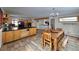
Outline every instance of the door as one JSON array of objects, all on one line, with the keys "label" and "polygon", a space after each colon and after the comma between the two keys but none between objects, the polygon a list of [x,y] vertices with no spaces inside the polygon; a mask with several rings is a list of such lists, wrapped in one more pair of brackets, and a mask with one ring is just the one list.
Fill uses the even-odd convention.
[{"label": "door", "polygon": [[0,7],[0,48],[2,44],[2,25],[3,17],[3,13],[1,9]]},{"label": "door", "polygon": [[2,26],[3,17],[3,13],[0,7],[0,26]]},{"label": "door", "polygon": [[55,19],[51,19],[51,28],[55,29]]}]

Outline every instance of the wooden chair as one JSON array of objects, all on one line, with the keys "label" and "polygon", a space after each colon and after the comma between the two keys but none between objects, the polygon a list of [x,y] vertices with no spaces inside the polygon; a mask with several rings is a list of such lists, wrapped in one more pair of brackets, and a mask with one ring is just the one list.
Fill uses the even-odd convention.
[{"label": "wooden chair", "polygon": [[50,45],[50,50],[52,50],[52,48],[53,44],[52,46],[53,42],[51,38],[51,33],[49,32],[43,32],[42,34],[42,38],[43,42],[42,40],[43,45],[41,46],[45,47],[47,43],[48,44]]},{"label": "wooden chair", "polygon": [[64,36],[64,30],[61,28],[56,28],[57,31],[59,31],[59,35],[60,35],[59,39],[62,39]]}]

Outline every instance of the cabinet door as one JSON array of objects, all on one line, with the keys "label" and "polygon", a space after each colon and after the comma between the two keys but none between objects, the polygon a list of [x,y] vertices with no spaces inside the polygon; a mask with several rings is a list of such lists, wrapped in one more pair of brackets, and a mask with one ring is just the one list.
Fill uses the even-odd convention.
[{"label": "cabinet door", "polygon": [[29,28],[30,33],[28,34],[33,35],[33,28]]},{"label": "cabinet door", "polygon": [[30,31],[30,35],[32,35],[36,34],[36,28],[30,28],[29,31]]},{"label": "cabinet door", "polygon": [[14,40],[20,39],[20,30],[15,31],[13,32],[14,38]]},{"label": "cabinet door", "polygon": [[26,37],[30,35],[28,34],[31,32],[27,31],[26,32]]},{"label": "cabinet door", "polygon": [[5,43],[6,41],[5,36],[5,32],[2,32],[2,42]]},{"label": "cabinet door", "polygon": [[34,33],[35,35],[36,33],[36,28],[33,29]]},{"label": "cabinet door", "polygon": [[9,32],[5,32],[5,42],[9,42],[13,41],[13,31],[7,31]]},{"label": "cabinet door", "polygon": [[19,30],[21,31],[21,38],[26,37],[26,29]]},{"label": "cabinet door", "polygon": [[34,33],[34,29],[32,27],[31,31],[31,35],[35,34]]},{"label": "cabinet door", "polygon": [[31,35],[31,28],[29,28],[29,35]]}]

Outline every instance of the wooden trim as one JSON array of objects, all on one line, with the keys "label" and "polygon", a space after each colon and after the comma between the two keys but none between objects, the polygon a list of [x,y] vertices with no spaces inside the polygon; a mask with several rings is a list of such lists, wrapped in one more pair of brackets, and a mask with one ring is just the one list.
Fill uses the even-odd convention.
[{"label": "wooden trim", "polygon": [[50,17],[43,17],[39,18],[34,18],[34,20],[39,20],[48,19]]},{"label": "wooden trim", "polygon": [[79,16],[77,16],[77,19],[79,23]]},{"label": "wooden trim", "polygon": [[65,34],[66,36],[75,37],[73,38],[78,38],[79,40],[79,37],[74,36]]}]

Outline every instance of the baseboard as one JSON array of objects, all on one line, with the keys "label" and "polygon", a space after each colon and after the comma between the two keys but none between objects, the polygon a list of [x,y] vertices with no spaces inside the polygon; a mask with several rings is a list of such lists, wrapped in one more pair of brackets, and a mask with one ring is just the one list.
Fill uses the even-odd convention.
[{"label": "baseboard", "polygon": [[79,38],[79,35],[71,34],[65,34],[65,35],[77,38]]}]

